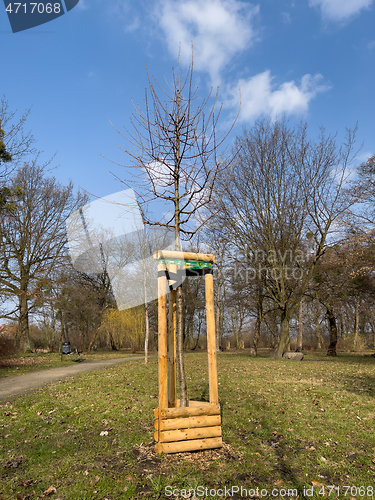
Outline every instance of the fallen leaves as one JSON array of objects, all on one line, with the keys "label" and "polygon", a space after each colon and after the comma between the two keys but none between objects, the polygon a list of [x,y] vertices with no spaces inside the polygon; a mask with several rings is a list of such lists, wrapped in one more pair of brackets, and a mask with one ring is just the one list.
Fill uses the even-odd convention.
[{"label": "fallen leaves", "polygon": [[92,486],[96,484],[100,481],[100,477],[96,475],[90,483],[91,487]]},{"label": "fallen leaves", "polygon": [[317,487],[322,487],[325,486],[321,483],[317,481],[312,480],[311,482],[312,486]]},{"label": "fallen leaves", "polygon": [[18,481],[18,486],[21,486],[27,488],[25,487],[29,487],[33,485],[35,480],[31,479],[24,481],[20,479]]},{"label": "fallen leaves", "polygon": [[23,456],[16,456],[6,462],[4,466],[6,468],[18,468],[23,462]]},{"label": "fallen leaves", "polygon": [[50,486],[48,489],[43,492],[44,497],[45,496],[48,496],[53,494],[57,492],[57,490],[54,486]]}]

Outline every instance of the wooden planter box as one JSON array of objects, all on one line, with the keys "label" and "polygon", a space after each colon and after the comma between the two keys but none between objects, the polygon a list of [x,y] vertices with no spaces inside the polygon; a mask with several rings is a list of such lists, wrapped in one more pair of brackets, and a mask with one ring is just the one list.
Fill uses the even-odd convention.
[{"label": "wooden planter box", "polygon": [[154,450],[158,453],[173,453],[218,448],[222,446],[220,405],[194,401],[189,401],[189,407],[183,408],[178,407],[174,408],[160,409],[158,408],[153,411],[156,418],[154,439],[157,443]]}]

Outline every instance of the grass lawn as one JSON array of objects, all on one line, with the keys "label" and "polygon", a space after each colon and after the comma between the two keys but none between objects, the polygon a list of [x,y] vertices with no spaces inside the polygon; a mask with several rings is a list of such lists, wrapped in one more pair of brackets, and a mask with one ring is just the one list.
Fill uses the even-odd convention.
[{"label": "grass lawn", "polygon": [[[172,455],[158,456],[153,452],[153,410],[157,405],[157,360],[153,357],[147,366],[136,360],[95,372],[89,372],[61,382],[52,384],[24,398],[17,398],[0,407],[0,499],[32,499],[36,498],[113,500],[129,498],[183,498],[189,489],[195,489],[196,498],[220,498],[221,493],[235,499],[255,497],[284,498],[288,497],[301,498],[359,499],[373,497],[375,473],[375,359],[341,353],[335,360],[319,354],[308,354],[302,362],[271,360],[263,354],[257,358],[251,358],[243,353],[218,353],[219,397],[222,405],[223,449]],[[185,356],[189,398],[204,400],[208,393],[207,357],[205,353],[190,353]]]},{"label": "grass lawn", "polygon": [[[18,355],[8,359],[0,359],[0,378],[14,376],[44,369],[49,369],[71,364],[72,362],[68,355],[64,355],[61,362],[61,353],[28,353],[26,354]],[[81,357],[85,360],[90,361],[99,361],[103,360],[135,356],[131,351],[127,350],[114,351],[110,350],[101,350],[97,351],[83,352]],[[79,361],[79,356],[73,352],[71,355],[74,361]],[[144,355],[141,353],[137,355]]]}]

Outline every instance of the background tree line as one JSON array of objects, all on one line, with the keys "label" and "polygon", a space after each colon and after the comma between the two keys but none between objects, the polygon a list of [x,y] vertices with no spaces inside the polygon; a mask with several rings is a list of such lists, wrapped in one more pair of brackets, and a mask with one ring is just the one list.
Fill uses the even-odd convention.
[{"label": "background tree line", "polygon": [[[273,121],[259,120],[235,139],[232,151],[220,156],[215,146],[206,150],[197,143],[194,153],[178,160],[176,170],[163,152],[162,136],[178,138],[170,152],[171,158],[188,150],[192,136],[201,130],[201,144],[215,143],[215,117],[212,128],[198,129],[193,119],[203,119],[202,107],[192,116],[191,106],[195,97],[189,78],[187,99],[182,100],[183,82],[176,76],[171,94],[172,110],[165,124],[157,111],[153,116],[157,145],[151,144],[146,154],[154,161],[134,156],[138,166],[146,169],[152,187],[147,193],[156,199],[161,190],[165,199],[174,202],[179,224],[185,223],[186,249],[213,252],[216,256],[215,285],[217,348],[224,348],[229,340],[232,347],[247,346],[255,356],[259,347],[272,347],[274,357],[281,357],[286,350],[298,348],[297,338],[303,322],[304,347],[325,348],[331,356],[336,354],[337,345],[358,350],[374,344],[374,241],[375,155],[358,167],[356,177],[350,176],[355,158],[355,129],[348,130],[342,144],[324,130],[313,140],[305,123],[293,126],[285,119]],[[1,316],[13,326],[8,327],[20,347],[32,349],[41,348],[58,349],[62,340],[68,340],[82,348],[107,347],[140,349],[144,344],[146,328],[149,324],[151,348],[156,348],[157,316],[155,302],[129,311],[117,311],[107,272],[86,274],[75,270],[70,263],[65,225],[66,218],[89,200],[71,185],[63,186],[51,175],[49,164],[41,165],[32,135],[24,132],[27,113],[17,121],[3,98],[0,117],[0,164],[1,168],[0,257]],[[183,284],[180,307],[185,311],[180,322],[181,341],[185,349],[205,348],[205,319],[203,282],[193,278]],[[179,182],[184,186],[184,196],[177,205],[173,194]],[[159,105],[156,90],[150,81],[155,111]],[[151,128],[148,114],[140,115],[146,130]],[[163,176],[168,190],[160,186]],[[173,227],[173,218],[164,225]]]}]

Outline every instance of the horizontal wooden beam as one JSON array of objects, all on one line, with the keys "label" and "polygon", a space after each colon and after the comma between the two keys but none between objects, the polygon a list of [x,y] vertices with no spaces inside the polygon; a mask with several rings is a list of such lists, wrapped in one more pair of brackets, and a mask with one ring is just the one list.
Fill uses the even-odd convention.
[{"label": "horizontal wooden beam", "polygon": [[158,260],[163,259],[189,260],[196,261],[216,263],[216,259],[215,255],[211,254],[205,254],[189,252],[165,251],[160,250],[153,253],[153,257]]},{"label": "horizontal wooden beam", "polygon": [[204,415],[208,416],[215,415],[220,415],[220,404],[212,405],[208,404],[200,406],[191,406],[189,401],[189,407],[179,408],[172,408],[160,409],[158,408],[154,410],[154,414],[156,418],[164,419],[179,418],[198,416],[202,416]]},{"label": "horizontal wooden beam", "polygon": [[158,453],[175,453],[193,451],[209,449],[218,448],[222,447],[222,437],[214,437],[216,438],[198,439],[190,440],[186,441],[182,441],[167,443],[157,443],[155,446],[155,451]]},{"label": "horizontal wooden beam", "polygon": [[214,426],[212,427],[208,427],[185,429],[181,429],[166,431],[156,431],[154,435],[155,441],[164,442],[169,442],[182,441],[194,439],[199,439],[215,437],[219,437],[222,435],[221,426]]},{"label": "horizontal wooden beam", "polygon": [[220,415],[215,415],[211,416],[202,416],[183,418],[178,418],[163,420],[156,420],[154,424],[155,429],[159,431],[191,428],[206,427],[221,425],[221,419]]}]

